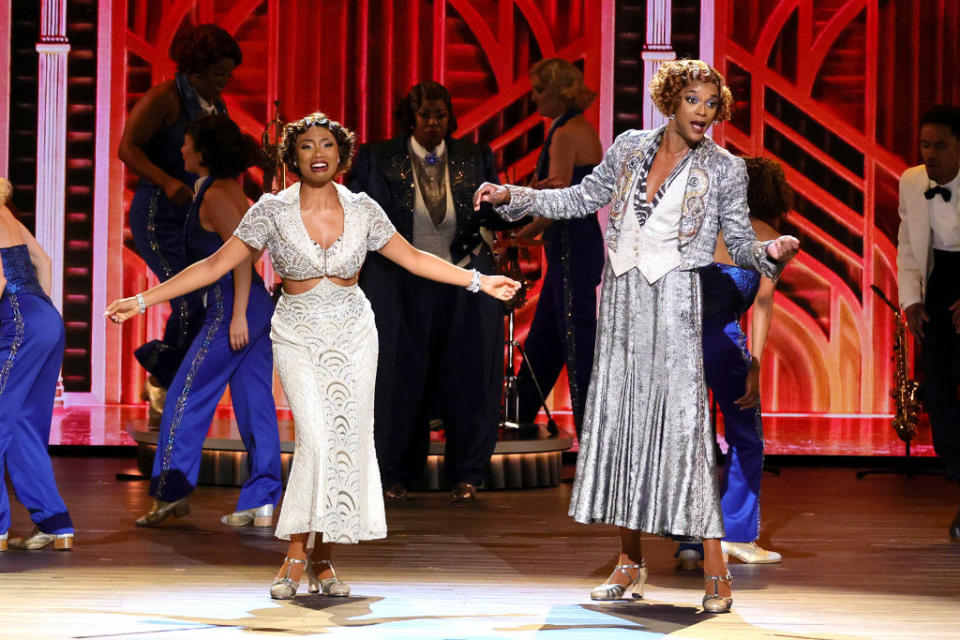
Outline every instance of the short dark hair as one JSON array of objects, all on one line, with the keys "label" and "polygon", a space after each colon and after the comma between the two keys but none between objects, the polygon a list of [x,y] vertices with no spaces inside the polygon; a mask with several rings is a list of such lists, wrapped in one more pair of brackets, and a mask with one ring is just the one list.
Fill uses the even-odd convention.
[{"label": "short dark hair", "polygon": [[953,105],[939,104],[931,107],[922,117],[920,121],[920,126],[927,124],[936,124],[948,127],[954,137],[960,138],[960,107]]},{"label": "short dark hair", "polygon": [[252,137],[242,133],[237,124],[225,115],[214,114],[203,116],[189,124],[186,132],[191,138],[195,148],[201,155],[203,165],[209,169],[210,175],[216,179],[223,178],[235,178],[246,169],[255,163],[258,149],[258,145]]},{"label": "short dark hair", "polygon": [[296,140],[298,136],[306,132],[309,127],[316,126],[325,128],[330,131],[337,143],[339,154],[339,164],[336,173],[347,173],[351,167],[356,138],[355,134],[340,123],[330,119],[323,112],[314,112],[298,120],[285,125],[280,148],[280,157],[290,171],[297,175],[301,175],[297,162]]},{"label": "short dark hair", "polygon": [[442,84],[431,81],[423,81],[412,87],[406,96],[396,106],[394,115],[401,130],[408,134],[413,132],[416,122],[416,113],[426,100],[440,100],[444,101],[449,115],[448,120],[448,129],[445,133],[445,137],[453,133],[457,128],[457,122],[454,112],[450,93]]},{"label": "short dark hair", "polygon": [[178,30],[171,43],[168,56],[176,63],[178,71],[184,73],[200,73],[223,58],[231,58],[236,66],[242,63],[242,52],[236,40],[225,30],[214,24],[202,24],[194,27],[186,24]]},{"label": "short dark hair", "polygon": [[748,176],[747,200],[751,216],[769,224],[775,229],[779,229],[779,224],[782,219],[793,207],[794,193],[786,178],[780,163],[772,159],[760,157],[744,157]]}]

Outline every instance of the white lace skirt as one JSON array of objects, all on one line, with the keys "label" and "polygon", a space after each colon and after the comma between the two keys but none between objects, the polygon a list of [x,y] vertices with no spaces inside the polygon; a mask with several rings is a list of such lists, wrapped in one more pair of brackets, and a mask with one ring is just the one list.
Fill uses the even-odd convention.
[{"label": "white lace skirt", "polygon": [[378,337],[370,304],[358,286],[342,287],[324,279],[308,292],[296,295],[283,293],[273,317],[271,334],[275,363],[294,418],[296,435],[294,456],[275,535],[284,540],[297,533],[321,532],[323,542],[349,543],[386,537],[386,526],[381,486],[373,438],[374,391],[378,353]]}]

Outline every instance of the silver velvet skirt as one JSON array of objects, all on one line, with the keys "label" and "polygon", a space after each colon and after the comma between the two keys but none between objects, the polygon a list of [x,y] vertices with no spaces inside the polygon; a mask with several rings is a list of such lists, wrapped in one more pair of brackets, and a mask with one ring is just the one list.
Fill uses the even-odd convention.
[{"label": "silver velvet skirt", "polygon": [[596,347],[576,474],[569,513],[579,522],[611,524],[660,535],[700,538],[723,538],[724,532],[702,360],[701,291],[698,271],[673,270],[651,286],[637,268],[617,277],[607,263],[602,290]]}]

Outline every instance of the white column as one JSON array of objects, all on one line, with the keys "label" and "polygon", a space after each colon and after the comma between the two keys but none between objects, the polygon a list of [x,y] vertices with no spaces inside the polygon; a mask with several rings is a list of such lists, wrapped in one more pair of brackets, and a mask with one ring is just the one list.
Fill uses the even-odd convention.
[{"label": "white column", "polygon": [[672,48],[671,39],[672,16],[672,0],[649,0],[647,4],[646,27],[646,40],[642,56],[644,64],[643,119],[644,129],[656,128],[666,123],[666,118],[655,107],[646,88],[663,62],[676,59],[676,54]]},{"label": "white column", "polygon": [[41,40],[36,46],[39,56],[38,74],[37,169],[36,198],[36,238],[52,260],[52,279],[51,298],[56,307],[62,311],[63,289],[63,256],[65,217],[65,180],[67,108],[67,59],[70,47],[66,37],[66,0],[44,0],[41,11]]},{"label": "white column", "polygon": [[10,88],[12,83],[11,70],[10,48],[12,35],[12,3],[0,2],[0,177],[9,177],[9,138],[11,109],[10,104]]},{"label": "white column", "polygon": [[701,0],[700,17],[700,35],[699,58],[712,66],[717,67],[714,63],[715,37],[715,0]]}]

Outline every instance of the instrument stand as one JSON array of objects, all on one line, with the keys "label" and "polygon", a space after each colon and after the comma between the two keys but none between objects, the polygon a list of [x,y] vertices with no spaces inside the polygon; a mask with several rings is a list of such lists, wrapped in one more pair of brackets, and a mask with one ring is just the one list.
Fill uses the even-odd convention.
[{"label": "instrument stand", "polygon": [[947,475],[946,470],[936,469],[921,469],[916,467],[912,462],[918,459],[911,457],[911,444],[909,440],[905,442],[905,453],[902,461],[898,464],[883,468],[876,468],[857,471],[856,474],[857,479],[861,479],[868,475],[890,474],[904,476],[907,478],[912,478],[917,475],[926,475],[946,477]]},{"label": "instrument stand", "polygon": [[[519,421],[519,406],[518,379],[521,368],[525,365],[530,375],[541,401],[541,406],[546,414],[548,420],[547,425],[548,432],[552,435],[556,435],[560,432],[546,404],[546,398],[523,348],[515,338],[514,309],[511,308],[507,315],[508,321],[507,354],[508,367],[505,372],[502,415],[503,419],[498,426],[506,430],[519,430],[522,426]],[[514,368],[514,348],[519,351],[521,358],[520,367]]]}]

